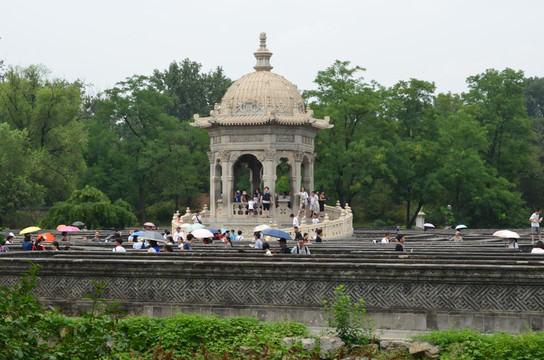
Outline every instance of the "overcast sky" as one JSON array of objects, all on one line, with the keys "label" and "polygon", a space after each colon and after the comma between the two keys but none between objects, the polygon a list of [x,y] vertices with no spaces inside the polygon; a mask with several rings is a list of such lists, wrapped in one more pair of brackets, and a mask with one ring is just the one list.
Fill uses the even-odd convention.
[{"label": "overcast sky", "polygon": [[501,70],[507,67],[524,71],[526,76],[544,76],[544,41],[542,28],[544,12],[544,1],[534,0],[505,1],[501,0],[443,0],[346,1],[254,0],[151,0],[97,0],[89,1],[67,0],[0,0],[0,57],[8,65],[42,64],[49,68],[52,76],[70,80],[80,79],[95,85],[95,91],[103,90],[132,75],[150,75],[154,69],[164,70],[172,62],[188,58],[201,64],[205,73],[220,65],[233,81],[252,71],[255,63],[253,52],[259,47],[259,32],[267,32],[267,47],[274,54],[271,59],[272,71],[285,77],[302,90],[316,88],[313,83],[318,71],[326,69],[338,58],[366,68],[365,78],[389,87],[398,81],[413,78],[435,82],[439,92],[461,92],[466,90],[466,78],[492,68]]}]

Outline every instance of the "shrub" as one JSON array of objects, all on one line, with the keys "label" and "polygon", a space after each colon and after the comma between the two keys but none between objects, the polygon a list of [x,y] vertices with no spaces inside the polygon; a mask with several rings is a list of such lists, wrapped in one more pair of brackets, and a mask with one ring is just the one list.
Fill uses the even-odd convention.
[{"label": "shrub", "polygon": [[347,345],[362,344],[369,344],[373,337],[374,324],[371,318],[366,315],[366,310],[364,307],[364,300],[360,299],[356,302],[352,302],[351,297],[344,294],[344,286],[340,285],[334,289],[334,299],[331,301],[323,300],[323,309],[325,313],[328,326],[335,329],[337,334]]}]

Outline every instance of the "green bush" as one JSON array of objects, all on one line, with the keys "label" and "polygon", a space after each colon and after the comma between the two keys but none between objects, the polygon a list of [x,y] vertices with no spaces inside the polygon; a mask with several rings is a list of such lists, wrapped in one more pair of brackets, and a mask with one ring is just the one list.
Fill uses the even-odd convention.
[{"label": "green bush", "polygon": [[131,211],[130,205],[126,202],[119,199],[112,203],[109,198],[96,188],[87,186],[83,189],[74,191],[67,201],[57,203],[53,206],[40,222],[41,228],[54,228],[60,224],[70,224],[75,221],[82,221],[86,224],[88,228],[119,228],[130,227],[137,223],[137,219]]},{"label": "green bush", "polygon": [[370,343],[373,338],[374,324],[371,318],[366,315],[366,310],[364,307],[364,300],[360,298],[357,302],[352,302],[351,297],[344,294],[344,286],[340,285],[334,289],[334,297],[332,301],[323,300],[323,309],[325,313],[328,327],[335,329],[338,336],[348,345],[362,344],[364,345]]}]

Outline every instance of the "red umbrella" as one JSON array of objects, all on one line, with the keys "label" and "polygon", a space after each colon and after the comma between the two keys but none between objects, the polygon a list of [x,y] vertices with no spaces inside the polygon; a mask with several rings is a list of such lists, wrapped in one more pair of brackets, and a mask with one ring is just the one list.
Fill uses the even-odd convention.
[{"label": "red umbrella", "polygon": [[74,226],[65,226],[57,228],[57,231],[62,232],[71,232],[80,231],[80,229]]},{"label": "red umbrella", "polygon": [[37,239],[41,239],[40,238],[44,241],[50,242],[55,240],[55,236],[50,233],[42,233],[44,234],[39,234],[37,237]]}]

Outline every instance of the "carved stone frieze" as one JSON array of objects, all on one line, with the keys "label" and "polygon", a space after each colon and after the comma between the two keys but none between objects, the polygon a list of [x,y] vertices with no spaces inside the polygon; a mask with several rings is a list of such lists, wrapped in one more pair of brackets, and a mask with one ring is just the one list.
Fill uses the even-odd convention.
[{"label": "carved stone frieze", "polygon": [[276,135],[276,142],[282,143],[293,142],[295,141],[294,136],[295,135],[278,135],[280,134]]},{"label": "carved stone frieze", "polygon": [[230,135],[229,139],[230,143],[236,143],[245,142],[243,143],[250,142],[261,142],[265,141],[263,135]]},{"label": "carved stone frieze", "polygon": [[262,115],[266,114],[266,112],[260,104],[253,100],[247,100],[243,102],[238,104],[236,108],[232,113],[234,115],[253,115],[257,114]]}]

